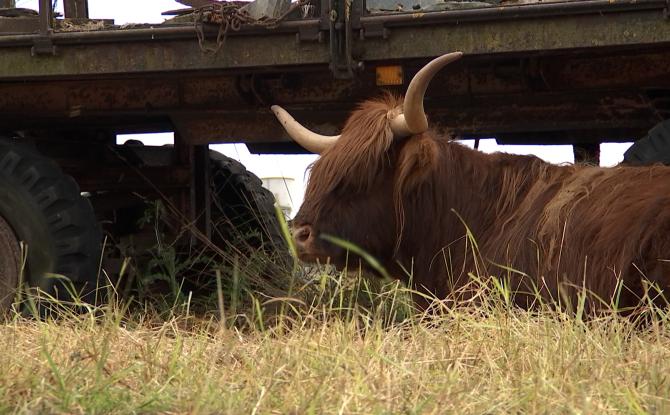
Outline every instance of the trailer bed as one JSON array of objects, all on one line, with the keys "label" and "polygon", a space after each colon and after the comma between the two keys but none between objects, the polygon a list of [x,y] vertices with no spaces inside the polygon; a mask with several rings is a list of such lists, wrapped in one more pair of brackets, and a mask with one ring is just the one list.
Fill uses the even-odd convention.
[{"label": "trailer bed", "polygon": [[572,143],[631,140],[670,114],[670,25],[667,0],[584,1],[491,5],[484,7],[431,11],[363,11],[362,2],[353,1],[348,30],[331,26],[325,9],[310,18],[292,17],[272,27],[245,26],[227,33],[225,43],[216,54],[202,50],[216,44],[217,24],[202,24],[205,43],[200,46],[195,23],[172,21],[159,25],[127,27],[108,25],[25,34],[0,35],[0,130],[24,130],[29,128],[70,129],[105,129],[121,132],[176,130],[187,143],[246,142],[257,152],[291,152],[300,150],[290,143],[267,108],[275,102],[284,105],[309,126],[324,133],[336,132],[354,103],[378,93],[382,87],[401,93],[406,85],[378,86],[377,67],[398,64],[406,81],[429,58],[449,51],[462,50],[466,57],[437,78],[427,98],[427,108],[434,121],[466,137],[495,137],[509,143]]}]

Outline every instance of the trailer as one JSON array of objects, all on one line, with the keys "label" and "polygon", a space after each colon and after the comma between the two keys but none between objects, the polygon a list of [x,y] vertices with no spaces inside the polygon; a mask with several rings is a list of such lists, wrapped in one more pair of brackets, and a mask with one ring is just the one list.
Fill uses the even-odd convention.
[{"label": "trailer", "polygon": [[[67,275],[77,288],[96,286],[103,235],[113,240],[133,233],[150,200],[164,200],[185,243],[210,241],[216,245],[231,244],[231,229],[256,229],[255,246],[282,246],[271,195],[240,163],[208,150],[211,143],[245,143],[251,152],[283,154],[306,152],[287,137],[268,107],[280,103],[310,129],[334,135],[355,103],[386,90],[401,94],[416,71],[431,58],[449,51],[464,51],[465,57],[435,77],[425,101],[431,122],[464,138],[494,138],[502,144],[572,144],[577,160],[597,160],[599,143],[635,140],[652,130],[667,138],[663,121],[670,117],[670,3],[666,0],[505,1],[383,0],[303,0],[293,3],[265,0],[259,5],[274,11],[259,16],[235,2],[199,2],[200,6],[171,12],[174,17],[162,24],[116,25],[110,20],[88,18],[87,0],[64,0],[64,16],[54,16],[50,0],[40,0],[38,12],[12,8],[0,9],[0,199],[0,305],[8,303],[21,280],[52,293],[58,289],[53,274]],[[173,147],[148,147],[136,142],[116,143],[119,134],[171,131],[176,135]]]}]

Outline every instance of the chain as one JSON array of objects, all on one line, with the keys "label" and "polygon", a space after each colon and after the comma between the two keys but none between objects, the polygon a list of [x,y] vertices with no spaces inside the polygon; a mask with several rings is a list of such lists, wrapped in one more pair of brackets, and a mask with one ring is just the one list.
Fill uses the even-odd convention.
[{"label": "chain", "polygon": [[[308,4],[310,0],[301,0],[292,4],[286,12],[277,18],[267,18],[255,19],[249,15],[247,11],[241,9],[241,6],[231,3],[224,2],[218,3],[214,3],[194,9],[196,15],[194,26],[200,48],[205,53],[216,54],[223,48],[230,30],[234,31],[238,31],[244,26],[249,26],[264,27],[270,29],[274,28],[290,14],[296,9]],[[210,47],[205,44],[205,35],[204,30],[205,24],[218,24],[219,28],[216,39],[216,43],[215,47]]]}]

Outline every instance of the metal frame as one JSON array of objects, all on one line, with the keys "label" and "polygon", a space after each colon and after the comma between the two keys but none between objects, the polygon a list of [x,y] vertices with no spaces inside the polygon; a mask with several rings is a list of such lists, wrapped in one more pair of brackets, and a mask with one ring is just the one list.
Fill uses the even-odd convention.
[{"label": "metal frame", "polygon": [[[288,21],[271,30],[258,28],[244,29],[230,34],[224,49],[216,56],[204,55],[195,44],[196,34],[191,25],[81,32],[52,32],[47,25],[43,27],[40,34],[0,36],[3,58],[0,62],[0,79],[24,79],[31,77],[99,76],[103,74],[119,74],[180,71],[221,70],[247,73],[251,71],[304,70],[310,65],[329,65],[348,74],[352,66],[358,71],[371,64],[432,57],[449,50],[463,50],[469,57],[481,56],[486,58],[500,54],[543,54],[567,51],[659,47],[670,44],[670,23],[664,16],[666,0],[640,0],[633,2],[615,2],[591,0],[561,4],[545,4],[474,10],[423,13],[415,16],[404,13],[379,16],[365,16],[351,22],[351,54],[332,56],[331,45],[314,41],[297,40],[307,27],[318,32],[326,30],[319,19]],[[21,46],[33,46],[37,42],[49,42],[60,50],[47,61],[26,55]],[[381,26],[387,34],[372,36]],[[54,49],[46,47],[37,51],[52,54]],[[410,44],[407,39],[421,39],[420,44]],[[208,35],[215,35],[217,28],[210,28]],[[357,29],[363,36],[352,36]],[[261,49],[264,53],[252,53]]]}]

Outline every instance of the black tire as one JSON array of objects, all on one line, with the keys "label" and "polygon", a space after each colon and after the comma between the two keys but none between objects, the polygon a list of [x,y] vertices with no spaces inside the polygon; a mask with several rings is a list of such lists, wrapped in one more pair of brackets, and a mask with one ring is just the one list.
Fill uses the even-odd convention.
[{"label": "black tire", "polygon": [[212,189],[212,241],[218,245],[231,244],[244,253],[245,250],[260,250],[281,266],[288,257],[288,250],[286,242],[282,234],[275,208],[275,199],[271,192],[262,186],[262,181],[255,175],[247,170],[243,164],[216,151],[210,151],[210,169]]},{"label": "black tire", "polygon": [[666,165],[670,165],[670,120],[666,120],[658,124],[651,129],[646,136],[635,142],[624,154],[623,164],[627,165],[636,166],[649,165],[657,163],[661,163]]},{"label": "black tire", "polygon": [[[231,256],[238,255],[248,256],[261,249],[266,256],[286,259],[288,255],[287,245],[282,235],[274,204],[274,195],[262,186],[262,181],[255,175],[247,170],[243,164],[216,151],[209,150],[209,166],[211,205],[211,242],[225,253],[232,251]],[[173,147],[151,148],[141,146],[137,148],[132,147],[126,157],[135,161],[134,165],[166,165],[172,161]],[[146,204],[139,205],[125,210],[136,214],[124,221],[136,224],[146,208]]]},{"label": "black tire", "polygon": [[[72,300],[68,290],[74,288],[81,299],[91,302],[97,284],[101,247],[101,232],[90,202],[81,196],[78,186],[72,178],[64,174],[56,164],[23,144],[6,140],[0,140],[0,215],[11,228],[16,237],[25,244],[27,251],[26,267],[23,271],[23,279],[29,286],[37,287],[61,300]],[[58,275],[65,276],[67,280],[54,276]]]}]

